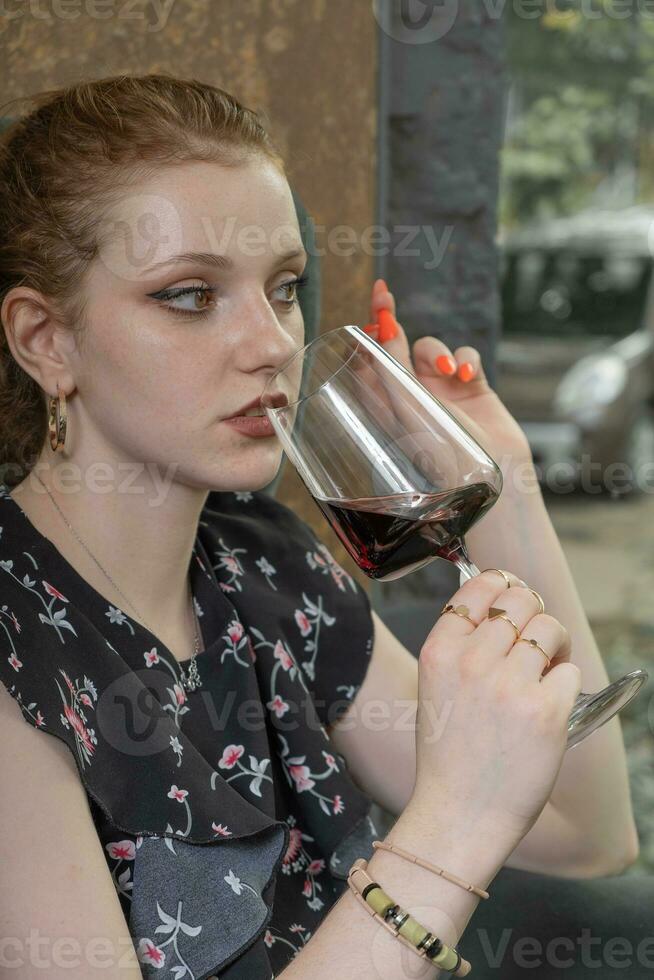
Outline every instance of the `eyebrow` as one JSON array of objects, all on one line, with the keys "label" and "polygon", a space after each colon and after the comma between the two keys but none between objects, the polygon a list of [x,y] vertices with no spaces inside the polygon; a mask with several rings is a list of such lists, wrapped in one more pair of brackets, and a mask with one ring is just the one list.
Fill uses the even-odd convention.
[{"label": "eyebrow", "polygon": [[[174,264],[195,263],[218,268],[227,271],[233,270],[234,266],[233,260],[226,256],[215,253],[205,252],[188,252],[170,257],[157,263],[145,270],[145,273],[150,273],[162,267]],[[293,249],[282,254],[278,258],[276,265],[280,265],[289,260],[299,257],[303,257],[308,260],[308,252],[302,247],[298,249]]]}]

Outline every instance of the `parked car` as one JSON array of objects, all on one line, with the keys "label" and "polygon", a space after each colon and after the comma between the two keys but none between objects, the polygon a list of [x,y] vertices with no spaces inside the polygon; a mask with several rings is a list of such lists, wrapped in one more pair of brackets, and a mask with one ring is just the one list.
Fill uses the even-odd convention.
[{"label": "parked car", "polygon": [[618,211],[589,211],[522,229],[501,240],[502,271],[503,335],[498,351],[498,392],[526,432],[543,481],[552,486],[576,485],[597,493],[602,489],[618,493],[654,488],[654,208],[636,207]]}]

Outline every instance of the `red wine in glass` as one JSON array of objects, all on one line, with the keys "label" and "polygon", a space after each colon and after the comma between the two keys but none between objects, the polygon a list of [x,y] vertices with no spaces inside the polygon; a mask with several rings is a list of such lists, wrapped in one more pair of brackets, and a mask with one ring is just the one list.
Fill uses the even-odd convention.
[{"label": "red wine in glass", "polygon": [[456,563],[465,555],[464,536],[473,524],[493,505],[498,495],[497,489],[484,481],[453,489],[430,493],[407,492],[380,497],[349,499],[313,498],[356,563],[371,578],[382,581],[390,581],[423,566],[437,557]]}]

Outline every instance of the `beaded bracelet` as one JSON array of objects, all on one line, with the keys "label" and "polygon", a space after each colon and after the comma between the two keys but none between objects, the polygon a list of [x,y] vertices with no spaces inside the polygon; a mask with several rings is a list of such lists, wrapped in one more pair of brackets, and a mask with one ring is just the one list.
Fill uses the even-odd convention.
[{"label": "beaded bracelet", "polygon": [[459,886],[485,900],[489,899],[489,893],[485,890],[465,881],[457,876],[448,872],[437,866],[408,852],[397,845],[376,840],[371,843],[374,849],[380,848],[396,854],[430,871]]},{"label": "beaded bracelet", "polygon": [[450,972],[459,977],[467,976],[471,970],[471,964],[462,957],[455,948],[446,945],[398,905],[367,873],[367,861],[359,857],[351,866],[347,879],[350,889],[359,903],[379,922],[399,940],[423,959],[427,959],[442,970]]}]

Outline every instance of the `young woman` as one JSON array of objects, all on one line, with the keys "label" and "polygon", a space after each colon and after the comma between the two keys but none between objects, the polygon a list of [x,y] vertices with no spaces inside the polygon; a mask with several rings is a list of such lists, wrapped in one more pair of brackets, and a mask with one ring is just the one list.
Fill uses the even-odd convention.
[{"label": "young woman", "polygon": [[[491,568],[456,592],[453,611],[439,616],[416,661],[371,611],[365,594],[293,512],[261,491],[280,468],[281,447],[264,422],[248,422],[268,378],[304,341],[298,297],[307,259],[282,161],[256,115],[219,88],[152,74],[114,77],[46,94],[4,134],[0,167],[0,419],[3,467],[0,500],[1,663],[0,734],[3,756],[0,923],[12,977],[149,976],[247,978],[326,976],[402,977],[421,964],[361,908],[344,881],[356,857],[370,857],[369,871],[395,900],[450,945],[457,942],[479,900],[475,894],[370,844],[379,835],[368,812],[373,799],[399,817],[386,839],[485,888],[503,865],[583,877],[615,873],[634,860],[637,848],[619,720],[613,720],[572,753],[564,754],[567,717],[578,691],[600,689],[608,680],[565,561],[531,475],[529,450],[519,428],[488,386],[475,349],[449,350],[433,336],[409,349],[402,327],[384,344],[468,425],[504,468],[505,494],[469,539],[474,559]],[[381,280],[373,288],[371,313],[394,308],[394,299]],[[516,631],[538,641],[541,650],[516,640]],[[506,619],[488,619],[492,606],[504,609]]]}]

